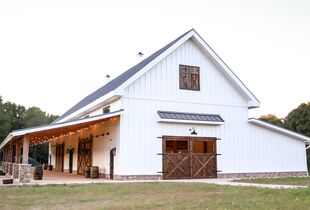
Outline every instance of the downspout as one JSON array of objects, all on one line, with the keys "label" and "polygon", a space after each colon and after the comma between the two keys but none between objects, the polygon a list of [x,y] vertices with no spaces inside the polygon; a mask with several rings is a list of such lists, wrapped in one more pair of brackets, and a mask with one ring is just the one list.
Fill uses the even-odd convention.
[{"label": "downspout", "polygon": [[[307,155],[307,151],[310,147],[310,143],[306,148],[306,153]],[[307,171],[307,176],[309,176],[309,168]]]}]

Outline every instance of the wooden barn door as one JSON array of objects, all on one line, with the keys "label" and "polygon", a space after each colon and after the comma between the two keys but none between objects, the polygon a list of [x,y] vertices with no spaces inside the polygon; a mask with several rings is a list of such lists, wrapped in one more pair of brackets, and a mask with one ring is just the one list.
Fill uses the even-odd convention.
[{"label": "wooden barn door", "polygon": [[191,178],[216,178],[217,176],[216,154],[216,141],[214,140],[209,140],[205,138],[192,138],[190,142],[191,142]]},{"label": "wooden barn door", "polygon": [[87,139],[85,140],[79,139],[78,150],[78,168],[77,173],[81,175],[83,175],[85,167],[87,166],[91,166],[92,164],[92,139]]},{"label": "wooden barn door", "polygon": [[215,140],[206,138],[194,137],[169,137],[163,137],[163,178],[166,179],[193,178],[217,178],[216,153],[216,144]]},{"label": "wooden barn door", "polygon": [[163,145],[163,171],[164,179],[185,178],[189,178],[190,176],[190,165],[189,140],[188,138],[180,137],[166,137],[168,138],[164,138]]},{"label": "wooden barn door", "polygon": [[64,158],[64,144],[57,144],[56,147],[56,156],[55,171],[59,172],[63,172]]}]

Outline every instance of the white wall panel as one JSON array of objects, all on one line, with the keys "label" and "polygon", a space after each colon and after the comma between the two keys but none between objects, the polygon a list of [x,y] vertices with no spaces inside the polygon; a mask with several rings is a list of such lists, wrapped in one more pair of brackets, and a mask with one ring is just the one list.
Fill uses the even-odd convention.
[{"label": "white wall panel", "polygon": [[[186,42],[139,78],[125,89],[125,93],[127,97],[142,98],[158,98],[162,100],[173,100],[177,101],[180,100],[193,101],[210,104],[225,106],[229,105],[236,106],[247,106],[247,101],[234,85],[227,79],[207,57],[191,40]],[[183,90],[179,89],[179,64],[191,65],[200,67],[200,91]]]},{"label": "white wall panel", "polygon": [[64,138],[64,170],[69,170],[69,153],[65,152],[70,148],[74,148],[73,159],[73,171],[77,171],[78,147],[78,135],[76,134],[72,134],[74,135],[70,135]]},{"label": "white wall panel", "polygon": [[89,116],[93,116],[103,114],[103,108],[109,106],[110,106],[110,111],[112,112],[117,111],[121,109],[120,106],[120,99],[114,101],[113,102],[98,109],[88,114]]},{"label": "white wall panel", "polygon": [[[125,94],[122,98],[121,106],[125,111],[121,118],[120,127],[120,146],[119,175],[153,175],[162,170],[162,157],[156,154],[162,152],[162,140],[156,137],[165,135],[190,136],[189,129],[194,126],[199,136],[222,138],[217,143],[217,152],[221,154],[218,158],[218,169],[225,173],[264,172],[306,171],[306,164],[304,143],[287,136],[247,123],[248,115],[247,100],[239,91],[196,46],[190,39],[125,89]],[[218,114],[225,120],[225,124],[218,126],[162,123],[158,123],[157,110]],[[200,91],[179,90],[179,64],[191,65],[200,67]]]},{"label": "white wall panel", "polygon": [[[94,138],[93,143],[93,154],[92,159],[94,167],[95,166],[99,166],[99,172],[105,174],[109,174],[110,172],[110,150],[116,147],[117,147],[117,143],[119,140],[119,120],[117,120],[117,121],[101,125],[93,131],[94,135],[98,134],[99,135],[103,133],[105,133],[105,135],[98,138]],[[114,158],[114,172],[117,172],[118,153]],[[106,134],[109,133],[109,135]]]},{"label": "white wall panel", "polygon": [[[217,137],[222,139],[217,142],[217,153],[221,154],[218,158],[218,169],[225,173],[266,172],[306,171],[305,147],[304,143],[282,134],[253,125],[244,120],[247,115],[247,110],[239,107],[216,107],[208,105],[201,105],[167,102],[137,99],[124,99],[124,104],[128,108],[122,116],[121,152],[120,171],[120,175],[146,175],[157,174],[158,171],[162,171],[162,157],[156,154],[162,152],[162,140],[156,137],[165,135],[186,136],[190,136],[189,129],[194,126],[199,136],[212,137]],[[219,113],[225,121],[225,125],[216,126],[166,123],[158,123],[157,110],[192,111],[206,113]]]},{"label": "white wall panel", "polygon": [[[52,156],[52,164],[55,168],[55,154],[56,144],[60,144],[64,142],[64,170],[69,170],[69,153],[66,153],[67,149],[71,147],[74,148],[73,161],[73,170],[77,172],[78,152],[78,138],[85,138],[90,136],[90,133],[94,136],[98,135],[99,137],[93,138],[92,157],[92,166],[99,166],[99,172],[105,174],[110,174],[110,150],[116,147],[117,153],[114,159],[114,173],[116,174],[118,173],[119,143],[119,124],[120,120],[119,119],[115,121],[109,121],[102,123],[97,124],[97,125],[87,129],[81,129],[80,132],[76,132],[72,135],[64,136],[50,143],[49,152]],[[102,134],[105,134],[103,137]]]}]

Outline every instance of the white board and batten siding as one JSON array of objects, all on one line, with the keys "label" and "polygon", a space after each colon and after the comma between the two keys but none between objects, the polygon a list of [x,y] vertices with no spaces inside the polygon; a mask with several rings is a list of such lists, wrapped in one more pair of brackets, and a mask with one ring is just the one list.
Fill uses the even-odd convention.
[{"label": "white board and batten siding", "polygon": [[98,109],[87,114],[90,117],[103,114],[103,109],[106,107],[110,106],[110,112],[112,112],[117,111],[121,109],[121,100],[119,99],[116,100]]},{"label": "white board and batten siding", "polygon": [[[92,165],[97,166],[99,166],[99,172],[102,174],[106,174],[106,175],[110,173],[110,150],[114,148],[116,148],[118,154],[118,148],[120,147],[119,142],[119,127],[119,120],[115,121],[102,124],[101,126],[96,129],[101,132],[98,133],[105,133],[105,135],[100,137],[93,140],[93,146],[92,153],[93,151],[92,157],[93,157],[92,161]],[[114,157],[114,173],[118,173],[118,162],[119,162],[118,158],[119,156],[118,155]],[[109,133],[109,135],[106,134]]]},{"label": "white board and batten siding", "polygon": [[[92,166],[98,166],[100,174],[110,174],[110,150],[114,148],[119,148],[119,129],[120,121],[119,119],[115,121],[111,121],[100,123],[93,127],[88,129],[84,130],[83,129],[78,133],[60,138],[52,143],[49,143],[49,152],[52,156],[51,160],[51,164],[55,166],[56,162],[56,144],[60,144],[64,143],[64,171],[69,171],[69,153],[65,152],[70,148],[74,148],[73,159],[73,171],[77,171],[78,163],[78,139],[80,138],[82,139],[90,136],[91,133],[94,136],[99,135],[93,138],[92,149]],[[114,156],[114,172],[117,173],[118,171],[118,156]]]},{"label": "white board and batten siding", "polygon": [[[267,172],[299,171],[306,171],[305,154],[299,154],[293,158],[287,153],[296,154],[304,144],[287,136],[248,124],[248,102],[246,97],[218,70],[216,65],[197,47],[193,41],[189,40],[182,45],[154,66],[125,89],[121,104],[125,111],[121,117],[120,127],[119,170],[119,175],[153,175],[162,170],[162,156],[156,154],[162,153],[162,140],[157,138],[164,135],[181,136],[190,136],[189,129],[194,126],[199,136],[222,138],[217,143],[217,153],[223,154],[217,158],[218,169],[225,173],[260,172]],[[175,111],[196,113],[219,114],[225,121],[224,125],[219,126],[163,123],[158,122],[157,110],[168,111]],[[179,90],[179,64],[195,66],[200,66],[200,91]]]},{"label": "white board and batten siding", "polygon": [[[116,148],[118,154],[119,152],[119,132],[119,127],[120,123],[118,119],[117,121],[113,122],[107,122],[103,124],[98,124],[96,130],[93,129],[66,137],[61,138],[55,141],[53,145],[50,142],[49,148],[49,152],[52,156],[51,160],[51,164],[55,166],[56,148],[54,144],[65,142],[64,149],[64,169],[65,171],[69,170],[69,153],[66,152],[68,148],[74,148],[73,159],[73,171],[77,171],[78,163],[77,165],[78,157],[78,138],[84,138],[88,137],[92,132],[93,136],[99,134],[98,138],[93,138],[92,155],[92,166],[99,166],[99,174],[110,174],[110,168],[109,166],[110,162],[110,158],[109,153],[111,149]],[[103,114],[103,108],[110,106],[110,111],[112,112],[117,111],[121,109],[121,101],[122,100],[118,99],[94,111],[88,113],[82,117],[77,117],[81,119],[87,116],[90,117]],[[114,156],[114,172],[117,173],[118,171],[118,156]],[[100,136],[103,133],[109,133],[109,135]]]},{"label": "white board and batten siding", "polygon": [[258,155],[258,158],[252,158],[257,161],[254,163],[255,169],[261,172],[268,171],[273,171],[277,172],[286,171],[307,171],[307,164],[306,155],[305,142],[268,129],[249,123],[245,130],[246,138],[252,141],[252,145],[255,144],[258,146],[253,146],[252,153],[248,155],[254,156]]}]

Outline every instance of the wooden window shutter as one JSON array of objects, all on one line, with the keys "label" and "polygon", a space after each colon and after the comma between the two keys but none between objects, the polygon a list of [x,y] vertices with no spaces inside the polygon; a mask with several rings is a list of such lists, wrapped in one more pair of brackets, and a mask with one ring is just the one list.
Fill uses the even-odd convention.
[{"label": "wooden window shutter", "polygon": [[191,90],[198,90],[199,92],[200,88],[200,82],[199,67],[191,67],[191,72],[190,70],[191,78]]},{"label": "wooden window shutter", "polygon": [[179,67],[179,85],[180,89],[188,89],[190,88],[190,84],[189,83],[190,79],[188,78],[189,76],[189,68],[188,70],[187,66],[181,65]]},{"label": "wooden window shutter", "polygon": [[184,65],[179,65],[179,87],[180,89],[193,90],[199,91],[200,89],[200,71],[199,67],[190,66]]}]

